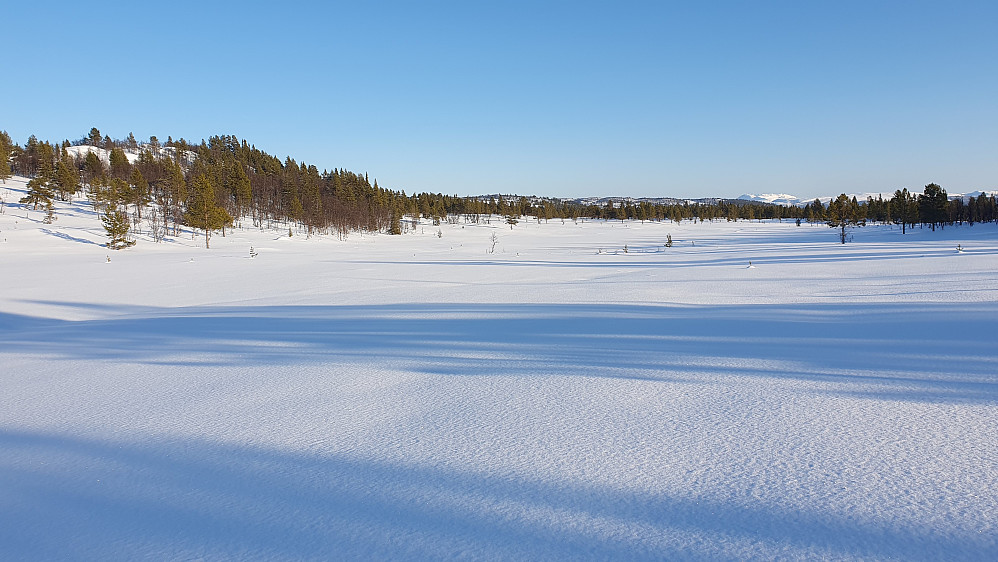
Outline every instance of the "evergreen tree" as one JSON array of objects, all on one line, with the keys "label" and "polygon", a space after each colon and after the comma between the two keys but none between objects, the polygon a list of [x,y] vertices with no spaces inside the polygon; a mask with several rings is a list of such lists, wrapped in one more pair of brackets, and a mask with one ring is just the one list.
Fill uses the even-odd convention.
[{"label": "evergreen tree", "polygon": [[179,233],[179,227],[184,215],[183,206],[189,197],[189,193],[182,169],[176,160],[167,159],[164,163],[166,168],[163,193],[164,215],[168,215],[173,222],[173,232],[175,236]]},{"label": "evergreen tree", "polygon": [[215,191],[210,179],[205,174],[199,174],[191,182],[190,196],[188,200],[185,221],[193,228],[204,230],[206,241],[206,249],[210,247],[210,238],[212,231],[220,229],[232,222],[231,216],[222,208],[217,205],[215,197]]},{"label": "evergreen tree", "polygon": [[149,203],[149,186],[142,173],[138,168],[133,168],[129,180],[129,189],[127,198],[128,202],[134,205],[137,217],[141,219],[142,208]]},{"label": "evergreen tree", "polygon": [[948,221],[948,197],[945,190],[935,183],[926,184],[923,194],[918,197],[918,207],[920,218],[920,222],[924,224],[929,224],[934,232],[937,225],[941,225]]},{"label": "evergreen tree", "polygon": [[131,170],[131,166],[123,150],[114,146],[110,153],[110,173],[112,177],[124,180],[128,178]]},{"label": "evergreen tree", "polygon": [[252,203],[252,186],[248,176],[240,163],[236,162],[231,168],[228,177],[228,188],[235,204],[237,216],[241,216],[246,208]]},{"label": "evergreen tree", "polygon": [[865,219],[863,211],[861,210],[855,197],[851,199],[843,193],[830,203],[826,213],[827,223],[830,227],[841,229],[839,234],[841,243],[845,244],[847,240],[846,231],[847,227],[857,226],[861,226],[865,224]]},{"label": "evergreen tree", "polygon": [[102,216],[101,220],[109,239],[107,243],[107,248],[118,250],[135,244],[135,241],[129,238],[130,224],[127,213],[116,205],[110,205]]},{"label": "evergreen tree", "polygon": [[12,170],[10,164],[11,151],[13,144],[9,135],[6,131],[0,131],[0,182],[4,183],[12,176]]},{"label": "evergreen tree", "polygon": [[906,226],[913,223],[915,218],[914,199],[906,188],[895,191],[894,195],[889,204],[894,222],[902,224],[902,234],[906,233]]},{"label": "evergreen tree", "polygon": [[61,199],[65,201],[71,199],[72,195],[76,194],[79,189],[80,183],[79,175],[71,160],[66,156],[57,163],[55,174],[55,185]]},{"label": "evergreen tree", "polygon": [[812,204],[811,207],[813,211],[815,220],[820,221],[824,220],[825,216],[825,208],[820,199],[816,198]]},{"label": "evergreen tree", "polygon": [[51,144],[47,142],[36,143],[35,149],[36,165],[36,174],[45,179],[47,183],[52,184],[55,180],[55,155],[54,150]]},{"label": "evergreen tree", "polygon": [[[50,184],[48,179],[42,176],[38,176],[30,180],[27,185],[27,193],[19,202],[33,205],[33,210],[37,210],[39,205],[48,211],[48,215],[50,218],[54,207],[53,202],[54,192]],[[51,222],[50,219],[45,222]]]},{"label": "evergreen tree", "polygon": [[88,150],[84,162],[83,172],[85,181],[88,185],[92,185],[96,181],[98,182],[105,174],[104,166],[99,157],[92,151]]}]

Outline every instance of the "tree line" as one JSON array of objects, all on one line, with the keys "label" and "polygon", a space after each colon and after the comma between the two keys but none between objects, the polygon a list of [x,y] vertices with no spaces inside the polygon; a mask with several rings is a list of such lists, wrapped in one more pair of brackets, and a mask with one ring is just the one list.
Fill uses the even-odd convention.
[{"label": "tree line", "polygon": [[[132,233],[144,223],[155,240],[179,235],[183,226],[203,234],[209,246],[211,236],[232,227],[287,228],[290,233],[346,235],[354,230],[400,234],[417,221],[463,220],[477,222],[499,216],[514,224],[517,217],[532,216],[539,220],[562,219],[646,220],[650,221],[783,219],[827,224],[839,229],[844,243],[846,226],[875,222],[901,225],[903,231],[916,226],[941,227],[955,223],[996,222],[998,213],[995,196],[949,199],[944,189],[931,182],[920,195],[899,188],[887,201],[880,197],[860,201],[842,194],[825,206],[819,199],[798,208],[720,199],[709,202],[680,202],[665,204],[626,200],[596,205],[551,198],[513,196],[463,197],[429,193],[411,194],[381,187],[367,176],[342,169],[324,170],[286,156],[283,161],[232,135],[213,136],[196,144],[170,137],[163,143],[155,136],[140,144],[131,133],[124,139],[113,140],[95,127],[83,138],[55,143],[38,140],[33,134],[23,146],[14,143],[6,132],[0,132],[0,181],[14,174],[30,178],[24,203],[43,210],[47,222],[54,220],[54,199],[69,200],[83,192],[100,216],[109,236],[109,247],[122,248],[134,243]],[[70,150],[75,146],[100,148],[101,155],[90,149]]]}]

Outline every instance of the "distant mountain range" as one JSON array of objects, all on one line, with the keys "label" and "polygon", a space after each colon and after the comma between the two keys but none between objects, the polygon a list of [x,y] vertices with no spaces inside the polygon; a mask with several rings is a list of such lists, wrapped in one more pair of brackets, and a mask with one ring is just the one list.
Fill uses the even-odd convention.
[{"label": "distant mountain range", "polygon": [[[711,197],[706,198],[644,197],[591,197],[569,198],[552,198],[506,194],[477,195],[475,198],[485,201],[502,198],[511,203],[524,197],[533,204],[553,199],[584,206],[604,206],[611,201],[616,207],[623,203],[650,203],[654,205],[671,205],[687,203],[713,205],[723,201],[736,204],[758,204],[802,207],[813,202],[815,198],[803,199],[791,194],[744,194],[735,199]],[[866,202],[868,198],[890,200],[894,195],[894,191],[879,193],[848,193],[849,198],[854,197],[860,202]],[[977,191],[965,193],[947,193],[951,200],[963,197],[965,201],[970,198],[975,198],[983,194],[987,196],[998,195],[998,190],[986,191]],[[816,199],[826,205],[837,196],[823,196]],[[919,195],[921,191],[909,190],[914,195]]]},{"label": "distant mountain range", "polygon": [[[814,201],[814,199],[803,200],[794,195],[784,194],[743,194],[738,199],[743,201],[786,206],[795,206],[802,207]],[[894,191],[879,193],[864,193],[846,194],[850,197],[856,197],[857,201],[864,202],[870,198],[876,199],[880,197],[887,201],[894,196]],[[975,198],[983,194],[987,196],[996,195],[998,191],[978,191],[964,193],[948,193],[949,199],[963,198],[965,201],[970,198]],[[827,205],[835,196],[817,197],[822,203]],[[908,190],[914,195],[920,195],[920,191]]]}]

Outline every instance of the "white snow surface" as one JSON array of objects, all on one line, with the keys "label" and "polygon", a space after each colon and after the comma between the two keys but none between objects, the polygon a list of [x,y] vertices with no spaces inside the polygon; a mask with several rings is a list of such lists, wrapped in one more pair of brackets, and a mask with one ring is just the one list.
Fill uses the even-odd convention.
[{"label": "white snow surface", "polygon": [[852,243],[840,245],[834,229],[783,222],[541,222],[423,225],[402,236],[352,234],[344,240],[248,226],[212,237],[210,250],[189,234],[157,244],[140,234],[136,247],[112,253],[87,202],[59,203],[54,225],[18,203],[26,180],[15,177],[0,190],[0,560],[129,559],[774,559],[993,560],[998,558],[998,233],[993,224],[908,231],[884,226],[857,228]]},{"label": "white snow surface", "polygon": [[[74,158],[85,158],[88,153],[92,152],[107,165],[110,163],[110,157],[111,151],[104,148],[90,145],[67,146],[66,150],[69,155]],[[175,151],[175,147],[162,147],[154,148],[150,145],[146,144],[142,144],[136,149],[123,149],[125,156],[129,163],[134,163],[138,160],[141,151],[149,151],[158,156],[173,157]],[[187,162],[192,162],[196,157],[196,153],[189,150],[184,152],[183,156]]]}]

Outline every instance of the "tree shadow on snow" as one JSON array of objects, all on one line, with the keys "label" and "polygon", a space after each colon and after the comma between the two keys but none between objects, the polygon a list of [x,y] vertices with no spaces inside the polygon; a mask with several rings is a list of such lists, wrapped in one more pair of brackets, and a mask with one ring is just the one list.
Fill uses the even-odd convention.
[{"label": "tree shadow on snow", "polygon": [[106,441],[33,432],[0,432],[0,555],[7,559],[264,558],[297,559],[441,559],[445,558],[532,559],[741,559],[779,554],[794,558],[886,557],[910,560],[992,558],[996,553],[995,537],[943,535],[929,530],[700,498],[629,493],[610,489],[462,471],[446,467],[404,465],[332,455],[305,454],[193,441],[134,442]]},{"label": "tree shadow on snow", "polygon": [[106,319],[67,322],[0,313],[0,332],[11,349],[71,361],[99,360],[184,366],[237,366],[389,362],[411,371],[440,375],[579,376],[704,383],[742,375],[823,383],[824,391],[876,399],[939,402],[994,403],[998,398],[998,357],[992,341],[998,322],[998,303],[952,304],[813,304],[774,306],[678,306],[535,304],[413,304],[374,306],[257,306],[181,308],[135,308],[46,301],[48,305],[86,308]]}]

